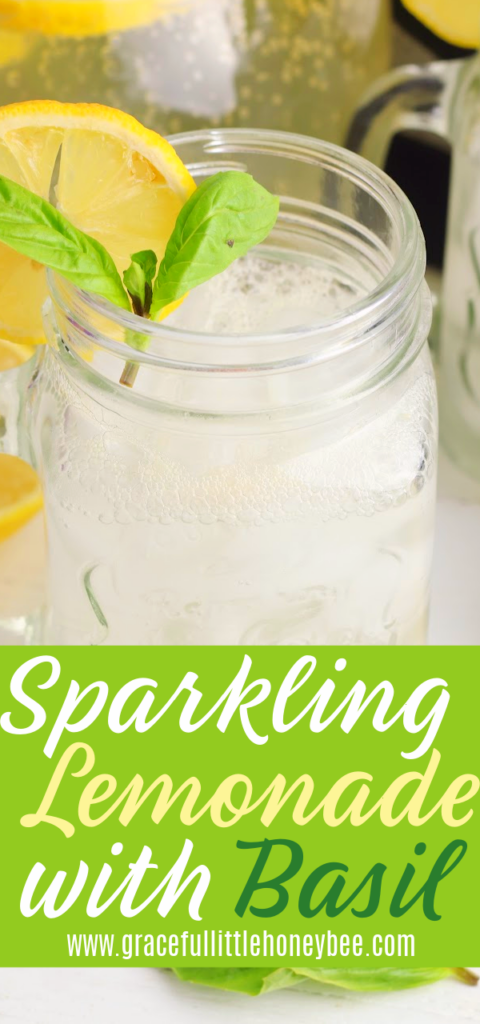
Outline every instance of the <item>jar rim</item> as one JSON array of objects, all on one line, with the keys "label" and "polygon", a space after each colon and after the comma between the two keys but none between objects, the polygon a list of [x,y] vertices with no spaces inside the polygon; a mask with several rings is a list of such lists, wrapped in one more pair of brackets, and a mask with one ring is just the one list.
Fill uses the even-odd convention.
[{"label": "jar rim", "polygon": [[[388,214],[397,236],[397,252],[387,273],[374,288],[339,312],[302,325],[265,332],[214,334],[169,325],[168,321],[152,322],[114,305],[98,296],[85,292],[49,271],[50,291],[55,302],[60,304],[71,323],[82,328],[94,343],[125,359],[133,350],[124,342],[116,340],[103,330],[92,329],[88,319],[93,315],[123,331],[137,331],[159,346],[142,351],[135,349],[135,362],[139,364],[211,371],[218,367],[206,366],[201,355],[207,337],[209,346],[221,345],[224,351],[242,349],[259,343],[269,349],[280,343],[284,346],[302,340],[315,339],[316,361],[330,359],[341,352],[343,356],[377,325],[382,325],[402,313],[423,284],[426,261],[424,240],[416,213],[402,189],[382,171],[360,156],[334,144],[297,134],[259,129],[220,129],[191,131],[171,136],[167,140],[180,151],[183,145],[203,145],[206,159],[204,167],[208,167],[208,155],[221,153],[238,158],[249,151],[292,158],[331,170],[359,184]],[[198,360],[192,361],[190,347],[188,360],[165,359],[161,349],[166,341],[198,347]],[[313,353],[299,355],[298,351],[291,359],[283,357],[280,364],[293,365],[312,360]],[[221,364],[222,371],[247,369],[241,360],[238,365],[230,362]],[[272,354],[265,364],[265,371],[280,363]],[[262,369],[258,364],[252,367],[250,350],[249,369]]]}]

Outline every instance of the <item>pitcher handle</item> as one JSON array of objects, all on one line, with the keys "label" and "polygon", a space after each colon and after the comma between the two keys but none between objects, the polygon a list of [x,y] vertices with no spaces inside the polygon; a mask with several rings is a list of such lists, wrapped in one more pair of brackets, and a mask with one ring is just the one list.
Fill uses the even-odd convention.
[{"label": "pitcher handle", "polygon": [[468,62],[468,57],[459,60],[434,62],[424,65],[408,65],[392,70],[380,78],[364,95],[362,101],[353,118],[346,143],[348,148],[361,154],[379,167],[384,167],[392,139],[400,131],[425,131],[450,141],[449,114],[452,98],[456,91],[460,73]]}]

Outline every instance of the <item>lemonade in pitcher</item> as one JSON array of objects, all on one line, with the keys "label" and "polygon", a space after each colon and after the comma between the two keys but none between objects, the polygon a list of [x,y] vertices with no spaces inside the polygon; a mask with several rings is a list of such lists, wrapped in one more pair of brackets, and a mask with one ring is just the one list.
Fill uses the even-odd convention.
[{"label": "lemonade in pitcher", "polygon": [[25,414],[35,362],[35,351],[32,347],[0,339],[0,644],[22,642],[29,630],[35,630],[45,598],[44,590],[46,554],[41,492],[37,475],[27,462],[31,454]]},{"label": "lemonade in pitcher", "polygon": [[74,102],[99,102],[126,110],[162,134],[220,125],[269,128],[295,131],[338,142],[343,140],[349,119],[362,90],[389,66],[390,0],[0,0],[0,104],[43,98]]}]

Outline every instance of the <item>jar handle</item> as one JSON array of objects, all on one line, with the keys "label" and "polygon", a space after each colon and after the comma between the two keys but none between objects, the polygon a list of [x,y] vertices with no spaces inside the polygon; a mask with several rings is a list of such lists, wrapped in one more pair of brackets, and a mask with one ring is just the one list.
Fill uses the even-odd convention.
[{"label": "jar handle", "polygon": [[455,91],[459,75],[469,58],[459,60],[434,62],[424,65],[408,65],[394,69],[377,80],[364,96],[352,120],[346,144],[348,148],[361,154],[379,167],[385,166],[389,148],[393,138],[399,131],[426,131],[449,141],[449,114],[452,97]]}]

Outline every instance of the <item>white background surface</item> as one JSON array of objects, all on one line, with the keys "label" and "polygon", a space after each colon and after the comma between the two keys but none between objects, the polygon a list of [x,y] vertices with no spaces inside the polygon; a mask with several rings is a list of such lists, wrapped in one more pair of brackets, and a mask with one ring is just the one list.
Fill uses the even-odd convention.
[{"label": "white background surface", "polygon": [[0,969],[0,1019],[3,1024],[139,1024],[276,1024],[383,1024],[462,1024],[480,1021],[480,988],[470,988],[452,980],[419,989],[390,994],[360,995],[333,989],[322,995],[290,991],[252,998],[181,983],[172,975],[149,969],[66,968],[62,969]]},{"label": "white background surface", "polygon": [[[286,1024],[293,1021],[297,1024],[447,1024],[480,1023],[480,987],[468,988],[453,980],[424,988],[388,994],[360,995],[333,989],[320,996],[302,992],[284,992],[254,999],[183,984],[170,975],[151,969],[0,969],[0,1024],[134,1024]],[[430,637],[430,643],[450,645],[480,644],[480,485],[473,485],[452,468],[444,457],[441,468]]]}]

